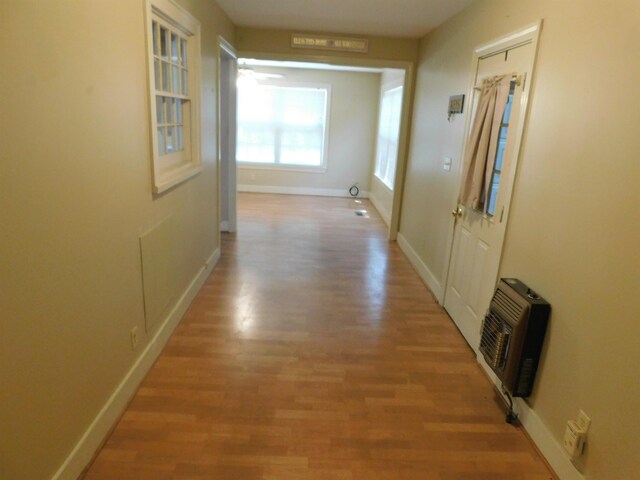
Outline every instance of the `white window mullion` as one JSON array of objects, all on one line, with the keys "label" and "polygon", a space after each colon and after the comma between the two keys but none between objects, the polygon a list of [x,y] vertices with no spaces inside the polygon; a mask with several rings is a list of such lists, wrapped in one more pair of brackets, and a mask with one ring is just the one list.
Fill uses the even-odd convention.
[{"label": "white window mullion", "polygon": [[274,163],[278,164],[281,163],[281,153],[282,147],[281,143],[283,131],[283,127],[282,124],[277,124],[274,129],[273,141],[274,149]]}]

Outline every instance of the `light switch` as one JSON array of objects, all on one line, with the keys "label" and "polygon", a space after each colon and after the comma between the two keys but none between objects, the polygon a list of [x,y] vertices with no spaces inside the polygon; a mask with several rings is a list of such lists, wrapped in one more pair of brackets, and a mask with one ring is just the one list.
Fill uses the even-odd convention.
[{"label": "light switch", "polygon": [[444,157],[443,164],[443,170],[447,171],[451,171],[452,162],[452,158],[450,157]]}]

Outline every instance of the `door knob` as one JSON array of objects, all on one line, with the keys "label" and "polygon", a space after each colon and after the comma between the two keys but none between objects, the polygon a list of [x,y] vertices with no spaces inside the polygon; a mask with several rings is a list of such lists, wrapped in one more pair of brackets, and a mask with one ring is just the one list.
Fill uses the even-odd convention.
[{"label": "door knob", "polygon": [[451,213],[454,218],[459,218],[462,216],[463,212],[462,208],[461,207],[457,207],[459,208],[454,209]]}]

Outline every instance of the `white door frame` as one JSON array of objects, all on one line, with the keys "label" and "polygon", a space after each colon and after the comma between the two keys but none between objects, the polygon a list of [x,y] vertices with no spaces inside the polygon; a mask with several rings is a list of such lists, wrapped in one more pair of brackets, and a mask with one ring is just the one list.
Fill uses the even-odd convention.
[{"label": "white door frame", "polygon": [[[467,95],[469,108],[467,109],[462,159],[466,157],[467,143],[472,125],[473,106],[477,92],[475,83],[480,60],[526,44],[531,44],[533,48],[521,100],[521,121],[517,124],[516,135],[516,141],[514,149],[514,157],[516,161],[516,168],[513,174],[516,179],[524,129],[527,121],[530,93],[537,56],[540,35],[542,27],[542,19],[519,30],[477,47],[474,51],[472,59],[470,81]],[[452,219],[447,240],[448,245],[446,262],[447,266],[443,280],[439,303],[444,305],[449,285],[456,221]],[[457,174],[458,182],[451,199],[452,210],[457,209],[460,189],[463,181],[462,177],[464,170],[463,162],[458,162],[459,166]],[[511,200],[505,204],[503,220],[505,227],[505,236],[508,223]],[[499,258],[501,263],[504,243],[500,250]],[[512,192],[508,191],[508,198],[512,198]],[[515,188],[515,179],[512,186]]]},{"label": "white door frame", "polygon": [[[221,231],[235,232],[237,228],[236,199],[236,163],[235,156],[236,134],[236,103],[237,93],[235,81],[229,82],[230,91],[228,92],[227,98],[223,98],[222,91],[223,80],[222,75],[227,74],[233,74],[237,69],[236,61],[238,57],[234,47],[226,40],[222,36],[218,36],[217,103],[217,136],[218,156],[217,167],[218,189],[218,238]],[[228,122],[229,126],[226,141],[227,148],[223,150],[222,127],[224,122]],[[226,192],[225,204],[227,205],[227,219],[223,225],[222,216],[223,192]],[[223,118],[221,102],[228,101],[229,113],[228,118]],[[232,72],[228,72],[223,66],[224,58],[233,60]],[[226,169],[226,175],[222,175],[222,165],[224,161]]]}]

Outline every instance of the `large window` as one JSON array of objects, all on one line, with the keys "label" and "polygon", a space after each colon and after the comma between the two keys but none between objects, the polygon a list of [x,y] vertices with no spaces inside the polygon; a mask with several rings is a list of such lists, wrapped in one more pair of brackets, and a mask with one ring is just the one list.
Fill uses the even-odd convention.
[{"label": "large window", "polygon": [[382,95],[379,117],[378,133],[376,155],[375,174],[388,188],[393,189],[397,161],[403,92],[403,86],[385,90]]},{"label": "large window", "polygon": [[149,77],[151,108],[151,129],[153,148],[153,188],[155,192],[162,192],[192,176],[201,170],[199,138],[199,107],[198,103],[199,81],[200,30],[199,22],[184,10],[168,0],[148,0],[147,5],[148,11]]},{"label": "large window", "polygon": [[310,168],[326,168],[325,141],[328,126],[327,122],[329,97],[329,88],[304,85],[270,85],[250,83],[238,85],[238,106],[237,161],[242,163],[265,166],[299,167]]}]

